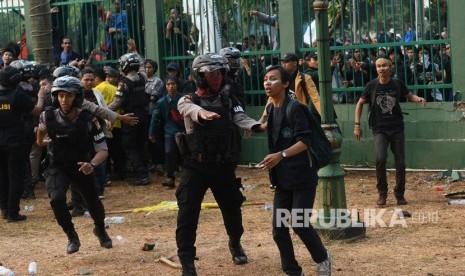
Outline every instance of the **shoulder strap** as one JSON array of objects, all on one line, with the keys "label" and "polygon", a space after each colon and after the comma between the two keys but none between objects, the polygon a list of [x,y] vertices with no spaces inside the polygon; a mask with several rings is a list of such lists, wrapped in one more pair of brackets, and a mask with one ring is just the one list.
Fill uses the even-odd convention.
[{"label": "shoulder strap", "polygon": [[45,108],[45,117],[47,125],[48,125],[49,120],[50,121],[55,120],[54,111],[54,107],[50,106],[49,106]]},{"label": "shoulder strap", "polygon": [[295,111],[298,107],[300,103],[296,100],[291,98],[286,108],[286,118],[291,128],[294,128],[294,120],[293,115]]},{"label": "shoulder strap", "polygon": [[301,76],[301,81],[300,83],[304,93],[305,93],[306,100],[309,101],[310,96],[307,89],[305,78],[305,74],[301,72],[299,72],[300,78]]},{"label": "shoulder strap", "polygon": [[372,81],[368,84],[370,87],[370,102],[369,109],[371,110],[374,105],[375,101],[376,93],[378,82],[378,78],[376,78],[376,79]]},{"label": "shoulder strap", "polygon": [[78,118],[86,122],[89,122],[93,120],[94,116],[89,110],[85,109],[84,109],[79,113],[79,117]]}]

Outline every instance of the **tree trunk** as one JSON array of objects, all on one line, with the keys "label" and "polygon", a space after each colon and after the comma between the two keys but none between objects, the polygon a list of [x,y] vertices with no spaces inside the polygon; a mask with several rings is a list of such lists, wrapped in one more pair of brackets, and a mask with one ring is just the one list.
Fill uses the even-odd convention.
[{"label": "tree trunk", "polygon": [[53,65],[52,49],[53,51],[52,37],[52,33],[50,9],[49,0],[29,0],[29,10],[31,26],[31,36],[33,49],[34,59],[38,63],[46,65]]}]

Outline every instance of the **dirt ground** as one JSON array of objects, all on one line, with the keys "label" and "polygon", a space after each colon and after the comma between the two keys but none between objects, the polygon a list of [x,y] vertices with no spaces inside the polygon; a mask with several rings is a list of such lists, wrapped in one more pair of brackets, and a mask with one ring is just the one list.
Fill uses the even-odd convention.
[{"label": "dirt ground", "polygon": [[[170,256],[176,253],[175,233],[177,212],[173,211],[163,211],[113,214],[125,218],[124,224],[110,224],[108,231],[113,240],[114,248],[109,250],[99,246],[97,238],[92,234],[92,223],[89,217],[74,218],[74,222],[82,244],[79,252],[71,255],[66,254],[67,238],[55,222],[43,185],[39,185],[36,190],[37,200],[25,200],[21,201],[22,213],[29,217],[26,222],[10,223],[0,220],[0,262],[15,271],[17,275],[27,275],[28,262],[37,261],[38,275],[78,275],[80,270],[86,269],[94,275],[180,275],[180,271],[157,261],[160,256]],[[409,203],[401,209],[411,213],[412,217],[405,219],[405,226],[382,227],[378,224],[367,228],[365,238],[351,242],[323,239],[333,258],[333,275],[465,275],[465,255],[464,206],[449,206],[441,191],[436,191],[435,185],[444,185],[444,188],[460,190],[464,187],[463,182],[451,182],[436,179],[437,173],[426,173],[412,172],[407,174],[407,188],[406,197]],[[199,275],[282,275],[278,251],[271,235],[271,212],[262,206],[243,206],[244,228],[243,245],[249,258],[249,265],[235,266],[232,262],[227,246],[227,238],[219,209],[208,209],[201,212],[196,245],[198,260],[196,264]],[[175,200],[174,190],[165,190],[160,184],[163,177],[151,174],[152,184],[144,187],[133,187],[124,182],[115,182],[106,189],[106,198],[103,202],[107,211],[119,211],[157,204],[165,200]],[[365,209],[378,209],[375,203],[377,198],[374,171],[348,171],[345,180],[348,209],[358,209],[362,220],[369,221],[363,214]],[[242,167],[237,174],[243,178],[247,200],[257,202],[272,202],[273,191],[269,189],[267,172]],[[307,275],[316,275],[316,268],[304,246],[296,236],[292,235],[297,258]],[[382,220],[388,224],[397,205],[391,193]],[[143,252],[140,248],[146,238],[154,238],[155,250]],[[395,174],[390,172],[388,177],[391,188],[394,184]],[[212,194],[208,191],[204,202],[214,202]],[[33,212],[25,212],[23,207],[33,205]]]}]

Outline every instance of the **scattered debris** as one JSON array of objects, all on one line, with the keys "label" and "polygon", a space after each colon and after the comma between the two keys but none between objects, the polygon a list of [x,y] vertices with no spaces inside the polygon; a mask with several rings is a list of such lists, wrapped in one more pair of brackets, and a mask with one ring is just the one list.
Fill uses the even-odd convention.
[{"label": "scattered debris", "polygon": [[89,269],[79,269],[78,274],[81,275],[91,275],[93,274],[91,270]]}]

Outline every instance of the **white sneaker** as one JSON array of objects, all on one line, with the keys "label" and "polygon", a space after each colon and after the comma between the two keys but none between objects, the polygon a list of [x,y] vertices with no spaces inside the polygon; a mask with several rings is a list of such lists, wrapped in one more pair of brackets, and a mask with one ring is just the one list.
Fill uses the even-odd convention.
[{"label": "white sneaker", "polygon": [[332,266],[331,261],[331,257],[328,251],[327,254],[327,259],[324,261],[320,263],[317,263],[317,270],[318,276],[331,276]]}]

